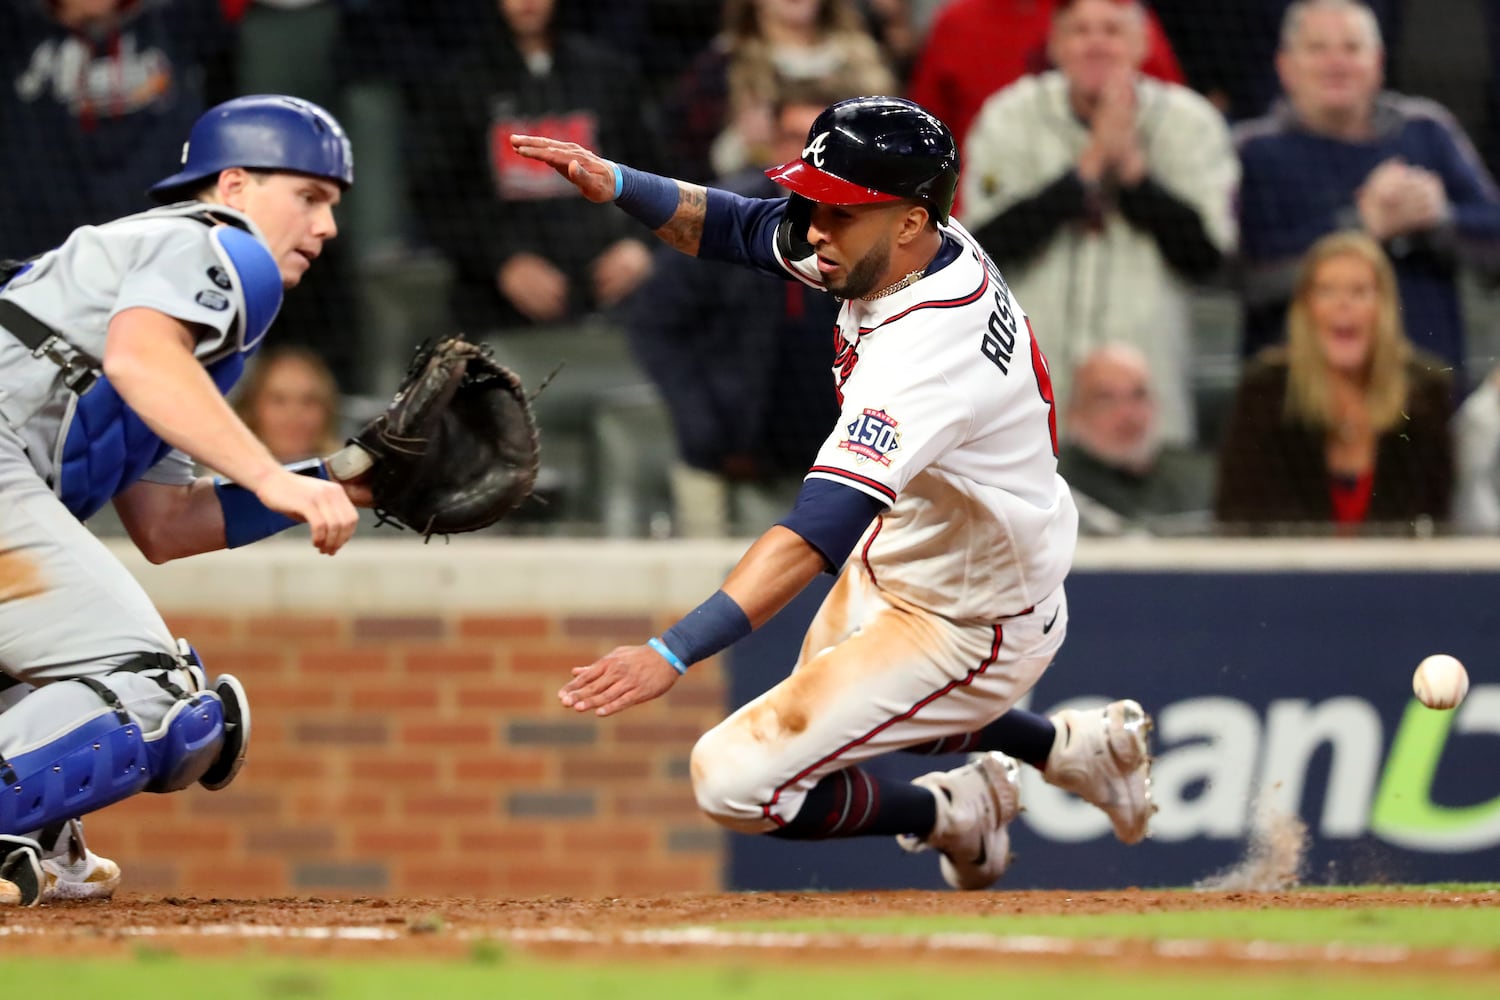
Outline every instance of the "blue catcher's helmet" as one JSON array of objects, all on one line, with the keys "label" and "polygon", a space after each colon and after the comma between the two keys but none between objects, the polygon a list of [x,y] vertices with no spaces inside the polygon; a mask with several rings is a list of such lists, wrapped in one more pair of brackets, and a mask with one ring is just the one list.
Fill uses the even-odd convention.
[{"label": "blue catcher's helmet", "polygon": [[773,181],[812,201],[827,204],[867,204],[912,199],[926,204],[937,221],[946,222],[952,207],[959,174],[959,154],[951,131],[935,116],[910,100],[890,97],[860,97],[837,102],[821,113],[810,128],[807,144],[800,157],[766,171]]},{"label": "blue catcher's helmet", "polygon": [[216,176],[220,171],[234,167],[294,172],[330,180],[347,189],[353,182],[353,159],[350,143],[342,127],[328,111],[311,102],[284,95],[255,95],[236,98],[211,108],[198,118],[183,149],[181,169],[150,187],[151,196],[162,203],[180,199],[186,191]]}]

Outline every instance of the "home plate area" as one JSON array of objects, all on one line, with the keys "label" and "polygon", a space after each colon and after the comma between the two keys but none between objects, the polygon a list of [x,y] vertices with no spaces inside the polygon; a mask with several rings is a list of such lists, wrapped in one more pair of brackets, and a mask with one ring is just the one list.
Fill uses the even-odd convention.
[{"label": "home plate area", "polygon": [[1251,909],[1493,908],[1500,904],[1494,892],[1434,889],[1346,891],[1323,889],[1269,893],[1172,891],[943,893],[891,892],[691,894],[631,898],[433,899],[333,898],[202,899],[123,893],[111,903],[67,903],[7,912],[0,928],[0,955],[118,955],[153,949],[184,955],[230,955],[254,948],[257,954],[328,954],[426,958],[469,955],[481,943],[549,955],[585,952],[593,961],[714,953],[792,954],[862,964],[875,960],[1056,963],[1127,960],[1134,966],[1338,966],[1344,968],[1500,972],[1500,950],[1416,949],[1403,946],[1295,944],[1248,940],[1140,938],[1082,938],[986,933],[980,928],[944,933],[812,931],[820,922],[902,917],[1056,916]]}]

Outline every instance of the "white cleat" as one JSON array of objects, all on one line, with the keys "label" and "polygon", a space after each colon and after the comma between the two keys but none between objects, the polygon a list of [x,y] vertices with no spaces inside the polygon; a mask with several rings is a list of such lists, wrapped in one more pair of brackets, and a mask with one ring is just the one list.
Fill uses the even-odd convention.
[{"label": "white cleat", "polygon": [[941,853],[940,868],[945,881],[954,889],[977,890],[988,888],[1000,878],[1010,863],[1008,824],[1021,812],[1017,763],[998,751],[973,755],[967,765],[945,772],[931,772],[912,781],[934,793],[938,804],[936,825],[926,839],[903,835],[896,839],[903,848],[914,853],[931,847]]},{"label": "white cleat", "polygon": [[45,903],[68,900],[106,900],[112,897],[121,880],[121,870],[115,862],[94,853],[86,846],[81,823],[75,819],[65,824],[57,843],[52,849],[59,853],[40,859],[41,879],[40,902]]},{"label": "white cleat", "polygon": [[1116,701],[1099,710],[1064,710],[1050,718],[1059,732],[1043,772],[1045,780],[1094,804],[1109,816],[1117,839],[1127,844],[1136,844],[1148,835],[1149,822],[1157,807],[1151,801],[1149,734],[1153,721],[1136,701]]},{"label": "white cleat", "polygon": [[64,857],[41,860],[41,866],[43,879],[40,902],[47,903],[68,900],[106,900],[112,897],[121,880],[121,870],[115,862],[85,849],[84,857],[75,862]]}]

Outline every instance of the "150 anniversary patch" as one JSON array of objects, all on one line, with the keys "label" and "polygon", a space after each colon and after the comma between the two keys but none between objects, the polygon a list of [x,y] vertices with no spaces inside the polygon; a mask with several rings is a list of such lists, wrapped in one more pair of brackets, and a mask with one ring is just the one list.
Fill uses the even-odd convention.
[{"label": "150 anniversary patch", "polygon": [[851,451],[860,462],[873,461],[890,466],[890,454],[899,448],[900,438],[897,421],[883,409],[864,408],[863,412],[847,425],[848,437],[837,446],[841,449]]}]

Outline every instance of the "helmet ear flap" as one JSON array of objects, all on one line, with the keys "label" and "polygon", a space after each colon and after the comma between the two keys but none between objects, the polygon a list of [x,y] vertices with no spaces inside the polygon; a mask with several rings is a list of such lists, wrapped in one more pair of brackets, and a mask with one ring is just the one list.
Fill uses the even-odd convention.
[{"label": "helmet ear flap", "polygon": [[814,203],[804,196],[794,193],[789,196],[786,217],[792,224],[794,241],[803,244],[807,243],[807,233],[810,226]]},{"label": "helmet ear flap", "polygon": [[804,258],[814,252],[807,238],[814,205],[814,201],[793,192],[788,198],[786,211],[782,223],[778,228],[777,241],[781,249],[793,260]]}]

